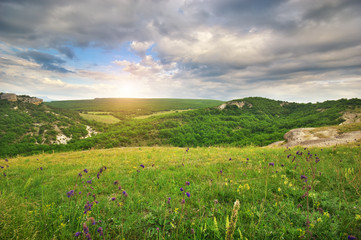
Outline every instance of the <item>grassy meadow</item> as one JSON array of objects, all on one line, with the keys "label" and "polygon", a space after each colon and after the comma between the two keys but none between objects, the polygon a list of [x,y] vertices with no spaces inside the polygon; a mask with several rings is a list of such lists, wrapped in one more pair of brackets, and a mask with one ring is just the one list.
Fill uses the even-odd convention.
[{"label": "grassy meadow", "polygon": [[257,147],[237,148],[220,148],[216,147],[202,148],[146,147],[120,148],[37,155],[4,159],[0,159],[0,239],[267,239],[346,239],[354,237],[361,238],[361,154],[359,145],[327,148],[290,148],[261,148]]},{"label": "grassy meadow", "polygon": [[91,114],[79,113],[80,116],[85,119],[91,121],[95,121],[107,124],[114,124],[120,122],[120,120],[112,115],[102,114]]}]

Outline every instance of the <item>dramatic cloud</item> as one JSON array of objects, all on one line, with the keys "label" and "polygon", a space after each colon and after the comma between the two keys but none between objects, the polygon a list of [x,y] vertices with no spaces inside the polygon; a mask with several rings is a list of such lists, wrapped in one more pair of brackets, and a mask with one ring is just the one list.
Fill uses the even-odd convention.
[{"label": "dramatic cloud", "polygon": [[70,95],[69,86],[83,86],[89,98],[107,96],[100,91],[93,90],[101,84],[109,96],[211,98],[228,100],[248,96],[262,96],[276,99],[308,102],[342,98],[361,97],[361,35],[358,30],[361,25],[361,0],[290,0],[286,1],[252,0],[134,0],[77,1],[29,0],[2,0],[0,4],[0,88],[15,92],[24,84],[16,79],[49,79],[53,82],[43,80],[34,85],[34,92],[42,86],[57,86],[63,97],[74,98]]},{"label": "dramatic cloud", "polygon": [[63,73],[72,72],[60,66],[66,62],[60,58],[56,57],[52,55],[35,51],[27,51],[25,52],[20,52],[16,54],[19,57],[23,58],[27,60],[33,61],[41,65],[43,69]]}]

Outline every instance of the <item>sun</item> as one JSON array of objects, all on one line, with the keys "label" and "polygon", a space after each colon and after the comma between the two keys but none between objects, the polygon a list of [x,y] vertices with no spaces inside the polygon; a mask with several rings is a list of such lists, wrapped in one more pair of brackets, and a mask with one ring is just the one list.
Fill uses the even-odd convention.
[{"label": "sun", "polygon": [[137,87],[134,83],[130,82],[124,82],[118,86],[119,92],[118,90],[118,95],[121,97],[131,98],[136,97],[138,88]]}]

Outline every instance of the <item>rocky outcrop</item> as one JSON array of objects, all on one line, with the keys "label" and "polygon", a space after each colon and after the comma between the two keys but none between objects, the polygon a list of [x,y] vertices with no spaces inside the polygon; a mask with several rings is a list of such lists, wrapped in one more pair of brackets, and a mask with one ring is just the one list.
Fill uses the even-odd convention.
[{"label": "rocky outcrop", "polygon": [[3,93],[0,95],[0,99],[3,100],[7,100],[12,102],[16,102],[17,100],[17,95],[13,93]]},{"label": "rocky outcrop", "polygon": [[3,100],[7,100],[13,102],[19,101],[24,102],[25,102],[37,105],[41,104],[43,101],[44,100],[36,97],[32,97],[24,95],[17,96],[16,94],[12,93],[1,93],[0,95],[0,99]]},{"label": "rocky outcrop", "polygon": [[234,105],[241,109],[245,106],[247,106],[251,108],[252,106],[253,105],[249,103],[244,101],[238,102],[240,101],[230,101],[232,102],[228,102],[223,104],[219,106],[218,105],[218,109],[222,110],[226,108],[227,106],[231,106]]}]

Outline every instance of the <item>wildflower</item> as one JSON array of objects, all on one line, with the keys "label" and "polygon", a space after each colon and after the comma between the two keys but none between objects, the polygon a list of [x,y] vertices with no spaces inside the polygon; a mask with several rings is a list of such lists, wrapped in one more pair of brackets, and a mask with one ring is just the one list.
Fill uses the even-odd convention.
[{"label": "wildflower", "polygon": [[361,220],[361,215],[357,214],[356,213],[355,219],[357,220]]},{"label": "wildflower", "polygon": [[169,197],[167,203],[168,204],[170,204],[171,197]]},{"label": "wildflower", "polygon": [[8,159],[5,159],[6,162],[8,162]]},{"label": "wildflower", "polygon": [[123,188],[120,186],[119,185],[118,190],[121,190]]},{"label": "wildflower", "polygon": [[348,240],[356,240],[357,238],[356,237],[352,235],[348,235]]},{"label": "wildflower", "polygon": [[270,165],[268,166],[274,166],[274,163],[272,162],[268,164]]},{"label": "wildflower", "polygon": [[115,201],[117,199],[114,197],[110,200]]},{"label": "wildflower", "polygon": [[189,146],[186,150],[187,153],[189,150]]},{"label": "wildflower", "polygon": [[281,164],[281,167],[284,167],[284,164]]},{"label": "wildflower", "polygon": [[320,160],[317,156],[315,161],[317,164]]},{"label": "wildflower", "polygon": [[322,214],[328,218],[330,217],[330,215],[327,211]]},{"label": "wildflower", "polygon": [[83,223],[83,231],[85,234],[89,233],[89,229],[86,224],[87,223]]},{"label": "wildflower", "polygon": [[82,193],[80,190],[79,195]]},{"label": "wildflower", "polygon": [[156,231],[160,232],[158,231],[160,230],[159,227],[158,228],[157,226]]},{"label": "wildflower", "polygon": [[218,204],[219,202],[216,198],[214,201],[215,204]]},{"label": "wildflower", "polygon": [[281,188],[279,186],[278,191],[279,192],[281,192]]},{"label": "wildflower", "polygon": [[180,191],[184,191],[184,190],[181,186]]},{"label": "wildflower", "polygon": [[177,215],[179,208],[175,208],[174,211]]},{"label": "wildflower", "polygon": [[303,175],[301,175],[301,179],[304,179],[304,182],[307,182],[307,176]]},{"label": "wildflower", "polygon": [[40,170],[43,170],[43,167],[40,167]]},{"label": "wildflower", "polygon": [[72,191],[67,192],[67,197],[70,198],[73,194],[74,196],[74,190],[70,190]]},{"label": "wildflower", "polygon": [[77,237],[79,237],[81,233],[82,232],[76,232],[74,236]]},{"label": "wildflower", "polygon": [[181,204],[184,204],[185,203],[185,199],[182,199]]},{"label": "wildflower", "polygon": [[77,175],[80,177],[82,177],[82,174],[80,173]]},{"label": "wildflower", "polygon": [[99,231],[100,236],[103,236],[103,228],[101,227],[100,226],[97,230],[98,233]]},{"label": "wildflower", "polygon": [[245,185],[244,183],[244,189],[249,190],[250,190],[250,186],[246,183]]},{"label": "wildflower", "polygon": [[123,191],[123,195],[126,197],[128,197],[128,193],[127,195],[126,191]]},{"label": "wildflower", "polygon": [[186,181],[186,185],[189,186],[190,184],[190,182]]},{"label": "wildflower", "polygon": [[88,173],[88,170],[86,169],[82,170],[86,173]]},{"label": "wildflower", "polygon": [[233,160],[231,159],[233,158],[229,158],[229,161]]},{"label": "wildflower", "polygon": [[190,197],[190,193],[188,191],[186,194],[188,198]]},{"label": "wildflower", "polygon": [[143,168],[145,167],[143,164],[139,165]]},{"label": "wildflower", "polygon": [[90,184],[92,183],[92,180],[88,180],[87,183]]},{"label": "wildflower", "polygon": [[112,184],[116,185],[119,184],[119,181],[116,181]]},{"label": "wildflower", "polygon": [[322,222],[322,219],[321,218],[317,218],[317,222]]}]

